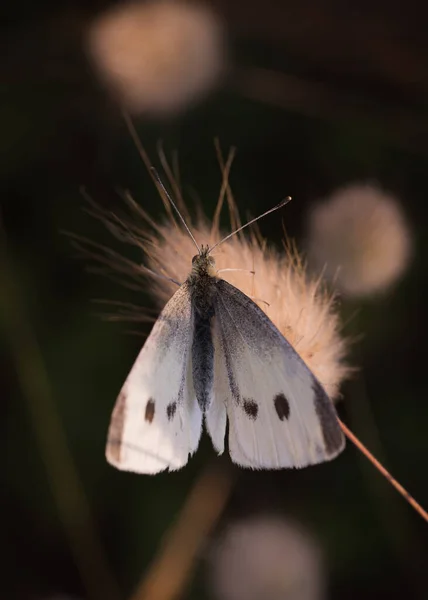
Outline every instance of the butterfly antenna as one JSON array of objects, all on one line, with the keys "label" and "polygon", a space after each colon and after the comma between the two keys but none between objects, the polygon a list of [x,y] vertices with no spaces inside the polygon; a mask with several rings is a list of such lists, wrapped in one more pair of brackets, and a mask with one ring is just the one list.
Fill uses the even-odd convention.
[{"label": "butterfly antenna", "polygon": [[174,202],[171,196],[166,189],[155,167],[151,166],[150,170],[154,177],[157,183],[160,187],[164,194],[175,210],[183,224],[186,230],[197,248],[199,253],[201,252],[200,248],[195,239],[183,216]]},{"label": "butterfly antenna", "polygon": [[212,246],[209,250],[209,252],[223,243],[242,230],[260,219],[277,210],[281,208],[287,204],[291,201],[291,197],[289,196],[284,200],[274,207],[243,225]]}]

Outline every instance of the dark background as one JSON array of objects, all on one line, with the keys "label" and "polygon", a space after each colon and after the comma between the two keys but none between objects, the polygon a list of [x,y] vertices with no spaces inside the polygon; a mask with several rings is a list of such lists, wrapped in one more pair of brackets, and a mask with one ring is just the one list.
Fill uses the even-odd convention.
[{"label": "dark background", "polygon": [[[2,223],[1,300],[2,327],[1,434],[6,461],[0,495],[2,554],[1,598],[42,598],[58,592],[106,599],[113,591],[99,575],[99,593],[86,593],[76,560],[93,528],[124,598],[133,590],[196,479],[215,454],[207,440],[182,472],[147,477],[121,473],[108,466],[104,457],[105,436],[114,400],[144,338],[125,334],[129,326],[100,320],[93,298],[129,299],[129,292],[87,272],[85,263],[77,259],[64,229],[106,244],[114,243],[100,224],[86,214],[79,187],[84,184],[99,204],[114,208],[122,203],[114,190],[127,187],[156,220],[163,216],[162,205],[117,110],[96,81],[82,51],[82,32],[87,22],[107,5],[101,2],[10,3],[3,9],[0,122]],[[156,142],[162,138],[167,153],[178,149],[184,190],[195,189],[207,214],[211,216],[222,181],[212,142],[217,135],[225,152],[232,145],[238,149],[230,180],[241,213],[259,214],[287,195],[294,196],[284,215],[287,232],[301,242],[309,203],[349,181],[375,179],[401,199],[413,233],[415,250],[410,270],[396,288],[380,299],[341,304],[344,318],[357,314],[345,328],[345,335],[364,334],[350,349],[349,361],[362,369],[343,389],[342,418],[385,461],[395,476],[427,507],[428,411],[426,373],[427,291],[428,53],[425,13],[413,2],[282,2],[271,0],[227,3],[220,0],[215,5],[228,27],[232,67],[222,86],[194,108],[177,117],[154,122],[135,120],[143,143],[156,163]],[[234,490],[213,536],[232,518],[268,511],[296,517],[319,538],[329,561],[331,599],[427,598],[427,525],[350,446],[334,463],[299,472],[257,473],[236,470]],[[186,598],[209,598],[202,555]],[[268,218],[260,223],[261,232],[278,246],[281,240],[281,218]],[[69,457],[62,452],[66,440],[89,506],[82,512],[74,475],[68,470]],[[58,498],[70,521],[76,552],[71,548]],[[152,307],[152,301],[142,289],[139,304]]]}]

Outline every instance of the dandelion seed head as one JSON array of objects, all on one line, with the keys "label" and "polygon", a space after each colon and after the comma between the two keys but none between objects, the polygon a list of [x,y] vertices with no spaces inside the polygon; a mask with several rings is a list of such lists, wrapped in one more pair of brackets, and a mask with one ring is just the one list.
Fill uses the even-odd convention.
[{"label": "dandelion seed head", "polygon": [[408,266],[411,254],[411,237],[399,202],[391,195],[372,185],[353,184],[338,190],[327,200],[314,207],[309,216],[308,251],[311,263],[318,268],[325,269],[325,274],[336,286],[343,293],[350,296],[364,296],[377,294],[390,288],[399,278]]},{"label": "dandelion seed head", "polygon": [[131,112],[163,115],[179,111],[212,88],[223,71],[225,55],[222,28],[216,16],[207,6],[170,0],[150,0],[146,2],[127,2],[114,7],[97,18],[88,30],[87,41],[88,54],[99,76],[125,108]]},{"label": "dandelion seed head", "polygon": [[299,526],[284,519],[269,517],[255,517],[230,525],[211,554],[210,575],[215,596],[221,600],[259,600],[263,598],[272,598],[292,600],[322,600],[325,587],[323,561],[319,546],[312,537]]}]

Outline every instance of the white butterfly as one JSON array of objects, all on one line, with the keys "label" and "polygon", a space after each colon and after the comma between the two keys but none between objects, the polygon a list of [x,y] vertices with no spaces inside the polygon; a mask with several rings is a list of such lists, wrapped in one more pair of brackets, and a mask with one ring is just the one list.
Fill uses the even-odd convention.
[{"label": "white butterfly", "polygon": [[221,454],[224,450],[227,420],[229,424],[229,450],[232,460],[239,465],[256,469],[276,469],[290,467],[302,467],[332,459],[343,450],[345,442],[333,404],[320,384],[303,361],[263,311],[248,297],[232,285],[216,276],[210,248],[202,246],[192,260],[192,270],[186,282],[181,285],[162,311],[139,355],[120,393],[111,419],[106,450],[107,461],[119,469],[149,474],[180,469],[197,449],[201,435],[203,420],[217,452]]}]

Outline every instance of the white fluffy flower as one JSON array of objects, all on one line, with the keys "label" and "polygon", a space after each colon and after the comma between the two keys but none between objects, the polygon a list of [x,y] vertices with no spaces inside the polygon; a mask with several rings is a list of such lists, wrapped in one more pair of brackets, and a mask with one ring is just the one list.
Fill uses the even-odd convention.
[{"label": "white fluffy flower", "polygon": [[131,112],[162,115],[175,112],[184,108],[191,102],[209,90],[217,80],[224,67],[224,51],[222,29],[217,18],[209,8],[201,5],[169,0],[123,3],[114,7],[97,18],[89,28],[87,43],[89,55],[100,77],[124,107]]},{"label": "white fluffy flower", "polygon": [[393,196],[372,185],[355,184],[337,190],[330,198],[314,207],[311,212],[309,218],[308,252],[311,263],[320,269],[325,269],[325,275],[334,282],[337,288],[345,294],[351,296],[362,296],[376,294],[389,288],[401,276],[408,265],[411,253],[411,237],[400,204]]},{"label": "white fluffy flower", "polygon": [[218,600],[319,600],[324,597],[324,572],[320,549],[311,536],[296,525],[283,519],[268,517],[259,517],[233,524],[228,528],[212,553],[210,575],[213,591]]}]

